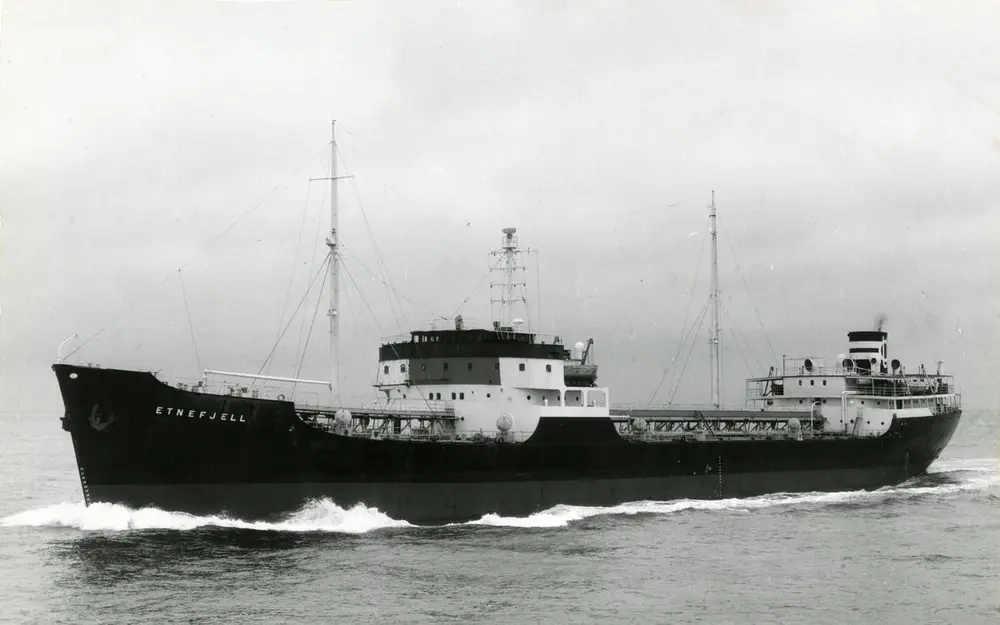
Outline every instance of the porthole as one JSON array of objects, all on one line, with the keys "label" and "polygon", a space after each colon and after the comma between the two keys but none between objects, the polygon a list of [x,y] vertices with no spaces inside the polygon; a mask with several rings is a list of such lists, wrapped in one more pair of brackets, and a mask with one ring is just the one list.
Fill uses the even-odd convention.
[{"label": "porthole", "polygon": [[549,364],[546,365],[546,370],[547,372],[551,372],[552,370],[552,366]]},{"label": "porthole", "polygon": [[827,385],[827,380],[824,379],[822,382],[822,385],[825,386]]},{"label": "porthole", "polygon": [[486,395],[487,398],[490,398],[491,396],[490,392],[489,394],[488,392]]},{"label": "porthole", "polygon": [[390,366],[386,365],[384,367],[384,374],[388,374],[389,372],[389,367]]},{"label": "porthole", "polygon": [[524,363],[520,363],[519,366],[519,371],[525,371],[525,365]]},{"label": "porthole", "polygon": [[802,386],[802,380],[798,380],[798,385],[801,386]]},{"label": "porthole", "polygon": [[406,371],[406,366],[405,364],[401,364],[400,367],[400,371],[403,373],[407,372]]},{"label": "porthole", "polygon": [[531,396],[529,394],[527,397],[528,402],[529,401],[531,400]]},{"label": "porthole", "polygon": [[814,386],[815,384],[815,380],[810,380],[810,386]]},{"label": "porthole", "polygon": [[79,377],[77,373],[74,372],[69,375],[69,378],[74,380],[78,378]]},{"label": "porthole", "polygon": [[472,371],[473,367],[473,363],[468,361],[467,366],[468,371]]},{"label": "porthole", "polygon": [[801,400],[800,398],[798,401],[799,404],[802,404],[803,402],[802,398]]},{"label": "porthole", "polygon": [[449,369],[449,364],[448,362],[444,362],[443,365],[443,369],[444,371],[448,371]]}]

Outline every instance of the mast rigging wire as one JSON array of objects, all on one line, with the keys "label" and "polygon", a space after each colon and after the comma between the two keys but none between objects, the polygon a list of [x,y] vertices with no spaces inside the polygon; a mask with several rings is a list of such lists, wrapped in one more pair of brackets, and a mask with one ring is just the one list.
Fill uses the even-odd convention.
[{"label": "mast rigging wire", "polygon": [[728,236],[726,236],[726,241],[734,260],[736,268],[741,277],[750,302],[751,306],[764,333],[765,339],[772,356],[774,363],[778,360],[777,355],[772,345],[764,323],[760,314],[751,295],[748,283],[743,273],[734,249]]},{"label": "mast rigging wire", "polygon": [[[404,321],[408,327],[409,323],[402,305],[401,297],[392,282],[387,269],[384,259],[374,235],[372,227],[350,168],[345,160],[342,152],[338,149],[337,156],[344,167],[345,177],[351,180],[351,188],[353,192],[370,238],[377,265],[382,273],[385,280],[382,284],[386,287],[387,297],[398,329],[401,334],[403,329],[398,316],[402,315]],[[392,295],[396,295],[397,302],[393,302]]]},{"label": "mast rigging wire", "polygon": [[[697,256],[698,260],[694,277],[692,284],[689,290],[689,299],[685,311],[684,319],[681,326],[683,333],[687,327],[687,323],[693,301],[695,290],[697,286],[700,273],[700,268],[703,258],[708,229],[707,225],[710,218],[706,218],[706,235],[702,237],[701,247]],[[670,362],[649,401],[647,407],[651,405],[656,396],[681,352],[686,341],[686,334],[682,334],[682,339],[678,344],[676,353]],[[705,307],[709,304],[706,302]]]},{"label": "mast rigging wire", "polygon": [[177,269],[177,273],[180,283],[187,318],[193,346],[196,358],[197,367],[199,372],[203,371],[201,363],[196,339],[187,296],[181,269]]},{"label": "mast rigging wire", "polygon": [[471,298],[489,279],[495,268],[491,265],[480,280],[472,290],[462,301],[451,315],[452,319],[460,312],[462,308]]},{"label": "mast rigging wire", "polygon": [[[297,339],[295,353],[295,359],[297,360],[300,354],[300,350],[304,350],[302,344],[305,327],[305,319],[303,316],[300,321],[300,326]],[[322,217],[317,217],[315,231],[313,241],[317,241],[321,239],[321,231],[324,221]],[[319,211],[319,215],[323,215],[326,204],[327,197],[326,192],[328,188],[324,185],[321,197]],[[320,256],[315,252],[318,247],[314,247],[313,253],[310,262],[309,275],[311,275],[315,265],[315,260]],[[324,260],[326,259],[326,255],[324,255]]]},{"label": "mast rigging wire", "polygon": [[[289,181],[314,162],[318,156],[326,147],[314,153],[306,164],[297,168],[285,182],[276,186],[266,193],[262,199],[252,206],[224,229],[202,246],[175,270],[179,271],[187,266],[213,245],[217,241],[228,233],[252,213],[258,210],[273,195],[279,190],[288,186]],[[171,270],[157,283],[132,299],[128,306],[111,320],[69,352],[61,361],[65,361],[99,336],[142,302],[159,289],[173,276],[174,270]]]},{"label": "mast rigging wire", "polygon": [[[737,337],[736,346],[737,350],[743,359],[748,371],[752,376],[753,369],[749,362],[747,357],[739,341],[739,334],[733,332]],[[733,322],[735,328],[735,321],[733,317],[726,307],[722,306],[721,308],[723,312],[730,321]],[[747,344],[749,350],[749,345],[746,341],[744,336],[744,343]],[[759,360],[757,365],[762,366]]]},{"label": "mast rigging wire", "polygon": [[306,185],[306,194],[301,216],[299,232],[297,237],[295,251],[292,256],[291,268],[289,273],[289,277],[285,292],[280,309],[280,314],[278,326],[276,330],[276,340],[281,331],[284,320],[285,311],[294,280],[295,275],[298,262],[298,257],[305,225],[311,191],[311,185]]},{"label": "mast rigging wire", "polygon": [[[647,407],[651,406],[662,385],[666,380],[671,370],[677,363],[682,350],[694,333],[696,327],[692,324],[691,328],[687,330],[686,334],[683,334],[680,342],[678,345],[677,351],[671,360],[654,392],[647,403]],[[711,300],[707,299],[703,305],[695,319],[696,322],[705,312]]]},{"label": "mast rigging wire", "polygon": [[[320,286],[320,290],[317,296],[316,304],[305,341],[305,346],[298,360],[298,365],[293,376],[298,379],[300,375],[305,359],[306,352],[308,348],[310,338],[316,319],[318,315],[319,307],[323,300],[323,292],[327,283],[323,281]],[[294,390],[297,383],[293,383],[292,390]]]},{"label": "mast rigging wire", "polygon": [[[694,350],[695,341],[692,340],[688,353],[683,366],[678,376],[677,381],[668,401],[668,406],[673,404],[674,398],[679,389],[683,376]],[[700,315],[700,321],[693,335],[697,335],[700,331],[707,315],[709,299],[704,306]]]},{"label": "mast rigging wire", "polygon": [[322,275],[328,261],[330,261],[331,255],[328,253],[325,261],[321,264],[320,269],[312,278],[307,288],[305,293],[292,313],[291,317],[280,334],[261,366],[257,373],[258,377],[262,373],[267,364],[275,352],[280,341],[291,324],[299,309],[307,298],[318,277]]}]

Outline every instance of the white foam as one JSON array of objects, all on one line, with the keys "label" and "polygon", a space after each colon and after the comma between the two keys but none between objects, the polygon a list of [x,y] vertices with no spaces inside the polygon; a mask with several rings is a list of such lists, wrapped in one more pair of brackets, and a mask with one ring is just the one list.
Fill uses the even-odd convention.
[{"label": "white foam", "polygon": [[959,472],[965,471],[987,473],[996,473],[1000,472],[1000,461],[996,458],[978,458],[976,459],[966,459],[938,460],[929,467],[928,474],[937,474]]},{"label": "white foam", "polygon": [[[524,517],[511,517],[489,514],[463,525],[533,528],[563,527],[573,522],[600,515],[672,514],[688,510],[741,512],[777,506],[826,505],[856,502],[875,502],[888,498],[909,498],[988,489],[1000,484],[1000,476],[996,458],[937,461],[928,472],[932,477],[953,474],[954,482],[920,487],[921,477],[900,485],[869,491],[781,493],[741,499],[650,501],[633,502],[607,507],[561,505]],[[82,503],[62,503],[19,513],[0,519],[0,526],[66,527],[84,530],[122,531],[146,529],[187,530],[204,527],[238,528],[265,531],[363,533],[385,528],[412,527],[409,523],[393,519],[376,509],[358,505],[345,510],[326,498],[310,502],[284,520],[275,522],[248,521],[222,516],[199,516],[150,508],[134,509],[115,504],[99,503],[87,507]]]},{"label": "white foam", "polygon": [[0,519],[0,526],[69,527],[85,530],[103,530],[118,531],[148,529],[188,530],[203,527],[239,528],[266,531],[361,533],[384,528],[410,526],[407,522],[394,520],[376,509],[358,505],[345,510],[327,499],[311,501],[285,520],[276,522],[248,521],[222,516],[197,516],[181,512],[173,512],[152,508],[133,509],[119,504],[97,503],[87,507],[84,503],[63,503],[27,511]]},{"label": "white foam", "polygon": [[777,506],[826,505],[859,502],[875,502],[889,498],[910,498],[983,490],[1000,485],[997,460],[986,458],[937,462],[927,473],[933,475],[960,474],[964,472],[988,474],[979,476],[959,478],[956,482],[931,486],[918,486],[920,477],[897,486],[886,487],[872,491],[811,492],[807,493],[780,493],[747,498],[735,498],[715,500],[687,500],[632,502],[610,507],[597,507],[561,505],[524,517],[505,517],[495,514],[489,514],[468,524],[507,527],[538,528],[563,527],[572,522],[600,515],[670,514],[688,510],[741,512]]}]

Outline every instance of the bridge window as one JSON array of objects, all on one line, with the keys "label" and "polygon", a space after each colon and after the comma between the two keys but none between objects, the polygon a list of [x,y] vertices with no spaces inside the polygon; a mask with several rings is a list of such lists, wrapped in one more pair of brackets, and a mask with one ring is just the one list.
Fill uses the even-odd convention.
[{"label": "bridge window", "polygon": [[460,400],[464,400],[464,392],[463,392],[459,394],[459,398]]},{"label": "bridge window", "polygon": [[405,364],[401,364],[400,367],[400,371],[404,373],[406,372],[406,366]]},{"label": "bridge window", "polygon": [[467,369],[470,371],[472,371],[473,367],[473,363],[472,362],[468,362],[467,365]]},{"label": "bridge window", "polygon": [[524,363],[520,363],[519,366],[519,371],[525,371],[525,365]]},{"label": "bridge window", "polygon": [[426,371],[426,363],[421,363],[421,371]]},{"label": "bridge window", "polygon": [[549,364],[547,364],[546,367],[546,372],[551,372],[552,370],[552,366]]},{"label": "bridge window", "polygon": [[810,380],[810,386],[814,386],[815,384],[815,380]]},{"label": "bridge window", "polygon": [[495,370],[498,371],[499,371],[500,367],[499,366],[499,361],[496,361],[494,364]]},{"label": "bridge window", "polygon": [[386,365],[384,367],[384,374],[388,374],[389,372],[389,367],[390,366]]},{"label": "bridge window", "polygon": [[448,371],[449,369],[449,364],[448,362],[444,362],[443,365],[443,369],[444,371]]},{"label": "bridge window", "polygon": [[802,386],[802,380],[800,380],[802,379],[798,380],[798,385],[801,386]]},{"label": "bridge window", "polygon": [[595,406],[602,407],[606,406],[607,401],[606,392],[599,390],[597,391],[588,391],[587,396],[588,402],[588,406]]},{"label": "bridge window", "polygon": [[453,392],[451,394],[451,399],[454,400],[456,399],[456,394],[457,393]]},{"label": "bridge window", "polygon": [[827,380],[825,379],[822,381],[822,385],[825,386],[827,385]]}]

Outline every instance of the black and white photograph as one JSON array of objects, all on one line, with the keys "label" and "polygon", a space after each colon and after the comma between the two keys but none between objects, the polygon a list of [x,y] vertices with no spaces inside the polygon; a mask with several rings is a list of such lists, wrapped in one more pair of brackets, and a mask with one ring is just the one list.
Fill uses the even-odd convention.
[{"label": "black and white photograph", "polygon": [[1000,1],[612,0],[3,0],[0,6],[0,624],[472,623],[988,624],[1000,618]]}]

